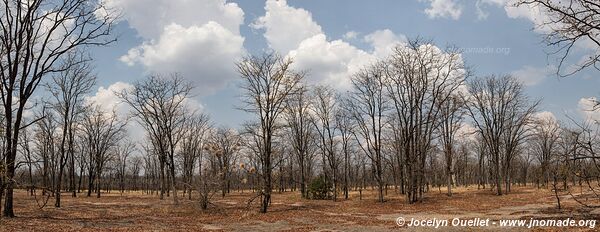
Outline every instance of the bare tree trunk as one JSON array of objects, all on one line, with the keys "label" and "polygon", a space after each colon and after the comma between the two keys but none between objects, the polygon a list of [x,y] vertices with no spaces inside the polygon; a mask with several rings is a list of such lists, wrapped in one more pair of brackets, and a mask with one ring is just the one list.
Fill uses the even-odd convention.
[{"label": "bare tree trunk", "polygon": [[162,200],[164,199],[164,195],[166,191],[165,190],[167,185],[166,178],[165,174],[164,161],[160,161],[160,198]]}]

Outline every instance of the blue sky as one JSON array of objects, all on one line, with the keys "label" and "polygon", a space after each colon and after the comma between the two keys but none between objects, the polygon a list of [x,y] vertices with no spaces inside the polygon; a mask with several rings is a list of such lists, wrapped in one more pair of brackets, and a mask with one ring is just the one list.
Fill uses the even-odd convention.
[{"label": "blue sky", "polygon": [[[96,62],[99,90],[95,97],[114,105],[114,99],[107,90],[131,83],[153,72],[179,72],[197,85],[194,102],[212,117],[217,125],[237,127],[250,116],[235,107],[240,106],[238,80],[233,63],[246,53],[256,54],[271,49],[298,59],[298,68],[309,69],[309,83],[332,84],[342,90],[348,86],[342,84],[352,71],[371,60],[384,57],[387,47],[406,38],[420,37],[433,40],[439,48],[451,45],[465,49],[464,60],[473,69],[476,76],[495,74],[514,74],[527,85],[527,93],[534,99],[544,99],[539,110],[552,112],[559,120],[567,121],[565,114],[577,117],[583,114],[581,99],[598,95],[598,71],[587,70],[567,78],[558,78],[553,71],[558,57],[546,55],[549,50],[543,43],[542,31],[533,29],[541,16],[535,14],[534,9],[513,9],[506,0],[461,1],[457,0],[408,0],[404,1],[384,0],[363,1],[355,0],[296,0],[242,1],[206,0],[105,0],[113,7],[122,11],[123,19],[114,30],[119,40],[108,47],[93,48],[91,52]],[[582,47],[577,54],[583,56],[588,51]]]}]

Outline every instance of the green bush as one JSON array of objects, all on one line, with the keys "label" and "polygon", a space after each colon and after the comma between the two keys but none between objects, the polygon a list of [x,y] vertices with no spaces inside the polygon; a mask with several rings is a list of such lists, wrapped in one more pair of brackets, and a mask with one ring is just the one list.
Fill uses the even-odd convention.
[{"label": "green bush", "polygon": [[312,181],[309,185],[307,190],[307,194],[309,199],[314,199],[319,200],[326,199],[330,199],[331,197],[330,193],[332,192],[332,187],[331,183],[326,182],[325,177],[321,175],[320,175]]}]

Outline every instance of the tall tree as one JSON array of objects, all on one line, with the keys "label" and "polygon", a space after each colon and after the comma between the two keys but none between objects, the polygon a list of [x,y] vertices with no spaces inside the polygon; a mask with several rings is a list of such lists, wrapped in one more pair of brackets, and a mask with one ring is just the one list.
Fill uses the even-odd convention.
[{"label": "tall tree", "polygon": [[135,143],[125,140],[120,142],[115,146],[114,150],[116,161],[117,176],[119,184],[119,189],[122,194],[125,190],[125,182],[127,174],[128,162],[129,164],[131,156],[135,151],[136,147]]},{"label": "tall tree", "polygon": [[384,155],[382,151],[383,131],[385,127],[385,119],[389,106],[388,98],[385,92],[385,81],[383,63],[379,63],[363,69],[352,77],[352,83],[354,88],[351,94],[351,100],[349,106],[351,114],[356,126],[354,131],[354,136],[364,153],[370,159],[378,189],[378,196],[377,200],[384,203],[384,195],[383,191],[384,185],[384,163]]},{"label": "tall tree", "polygon": [[178,204],[177,196],[174,154],[178,144],[183,136],[185,131],[185,119],[186,112],[185,101],[190,95],[193,88],[190,82],[186,81],[179,74],[172,74],[168,76],[156,75],[152,75],[145,79],[134,83],[133,89],[126,89],[116,94],[126,103],[132,108],[133,114],[139,123],[145,128],[149,138],[159,156],[160,165],[161,187],[160,199],[163,199],[165,191],[168,185],[165,173],[165,166],[167,166],[170,183],[172,190],[174,203]]},{"label": "tall tree", "polygon": [[214,171],[219,173],[213,173],[220,177],[221,192],[223,198],[230,190],[232,172],[236,162],[239,149],[241,145],[240,139],[242,139],[234,129],[220,128],[210,137],[210,142],[206,145],[207,149],[211,154],[214,161],[216,167]]},{"label": "tall tree", "polygon": [[538,103],[530,103],[524,92],[524,87],[518,80],[511,76],[503,76],[501,77],[492,76],[488,77],[475,79],[469,83],[468,110],[475,124],[482,139],[483,144],[491,159],[492,165],[492,171],[496,189],[497,195],[503,195],[502,186],[506,173],[505,171],[512,160],[516,146],[522,142],[524,125],[529,119],[535,108]]},{"label": "tall tree", "polygon": [[105,45],[115,40],[110,36],[115,18],[113,13],[100,2],[91,0],[4,0],[0,3],[4,9],[0,15],[0,50],[3,54],[0,59],[0,94],[5,118],[4,129],[4,136],[7,142],[4,153],[4,161],[6,165],[5,174],[7,181],[3,215],[7,217],[14,217],[13,200],[13,191],[15,184],[15,164],[19,134],[20,129],[28,125],[22,125],[23,113],[30,98],[37,88],[44,77],[51,73],[64,71],[67,67],[57,65],[70,51],[89,45]]},{"label": "tall tree", "polygon": [[[50,82],[46,84],[47,91],[51,93],[53,99],[50,103],[60,119],[61,131],[60,143],[58,147],[59,157],[59,172],[57,176],[56,186],[54,186],[55,194],[55,207],[60,207],[61,194],[64,170],[66,165],[69,164],[69,174],[73,174],[75,165],[74,148],[75,132],[75,123],[83,112],[83,103],[85,94],[89,93],[96,82],[96,77],[93,73],[89,61],[87,61],[83,54],[74,51],[67,54],[64,61],[61,65],[62,71],[53,75]],[[71,177],[71,182],[73,188],[74,186],[73,177]],[[73,196],[75,196],[74,187],[73,189]]]},{"label": "tall tree", "polygon": [[292,60],[282,58],[278,55],[270,53],[260,56],[251,56],[244,58],[241,62],[237,63],[237,68],[239,73],[243,79],[243,102],[245,106],[243,109],[247,112],[254,113],[259,119],[259,127],[257,132],[259,145],[259,155],[261,167],[262,187],[261,193],[262,199],[260,212],[266,213],[271,200],[272,184],[272,175],[273,161],[272,157],[273,149],[273,138],[277,127],[277,123],[285,107],[286,99],[293,95],[297,94],[299,88],[299,84],[304,75],[294,71],[290,67]]},{"label": "tall tree", "polygon": [[[542,178],[544,186],[547,186],[550,177],[548,171],[548,169],[557,154],[557,150],[559,143],[561,129],[559,124],[553,116],[541,113],[537,114],[532,124],[532,135],[530,140],[535,156],[540,164]],[[565,143],[566,147],[562,150],[568,151],[569,148],[568,143]]]},{"label": "tall tree", "polygon": [[320,147],[326,158],[331,174],[333,186],[333,200],[337,201],[337,192],[339,180],[338,179],[338,170],[340,162],[337,151],[338,141],[336,140],[337,132],[336,116],[337,104],[334,90],[323,86],[317,86],[314,91],[313,115],[315,116],[314,124],[318,133]]},{"label": "tall tree", "polygon": [[194,113],[187,118],[184,125],[185,129],[181,142],[180,150],[183,168],[183,177],[189,199],[191,199],[192,194],[191,194],[193,182],[194,169],[197,162],[200,168],[202,160],[201,158],[203,147],[206,142],[208,136],[207,135],[211,127],[210,123],[210,119],[208,115],[203,113]]},{"label": "tall tree", "polygon": [[[89,152],[91,158],[89,163],[90,167],[94,172],[92,173],[96,187],[95,189],[98,199],[101,195],[102,176],[105,169],[105,165],[111,160],[119,157],[114,157],[115,153],[114,149],[117,149],[119,142],[123,139],[126,134],[125,127],[127,122],[119,120],[119,119],[115,112],[106,112],[96,105],[90,105],[84,114],[80,129]],[[90,178],[90,183],[88,191],[88,196],[91,195],[92,184]]]},{"label": "tall tree", "polygon": [[455,139],[456,134],[462,123],[464,114],[464,107],[463,97],[456,95],[447,100],[442,102],[440,106],[440,111],[441,121],[439,129],[440,133],[440,138],[442,145],[445,158],[446,170],[447,195],[452,197],[452,187],[453,183],[452,179],[454,174],[453,167],[453,162],[455,143],[457,142]]},{"label": "tall tree", "polygon": [[349,108],[345,106],[348,104],[348,99],[344,98],[338,97],[338,106],[335,113],[335,120],[336,126],[339,131],[339,136],[341,139],[340,143],[341,147],[341,151],[343,154],[343,160],[344,164],[343,171],[343,184],[342,188],[344,193],[344,198],[348,199],[349,195],[350,183],[351,156],[353,144],[352,142],[353,130],[353,124],[352,120],[351,115],[348,111]]},{"label": "tall tree", "polygon": [[[386,89],[393,105],[393,112],[398,124],[396,128],[401,132],[397,137],[402,141],[399,146],[404,150],[398,154],[404,155],[404,162],[408,185],[407,202],[412,203],[422,199],[424,190],[425,180],[426,159],[432,148],[435,130],[444,122],[443,112],[449,101],[452,101],[469,74],[458,50],[452,47],[442,50],[430,42],[415,39],[405,45],[396,47],[392,55],[385,65]],[[445,129],[454,129],[453,126]]]},{"label": "tall tree", "polygon": [[505,189],[506,193],[511,191],[511,178],[512,164],[515,158],[518,154],[520,148],[529,135],[530,125],[532,123],[534,114],[536,111],[540,101],[530,102],[528,97],[522,93],[521,96],[511,100],[514,105],[507,110],[508,115],[507,120],[505,123],[507,129],[503,135],[503,147],[502,156],[503,154],[502,164]]},{"label": "tall tree", "polygon": [[54,186],[56,161],[55,157],[56,153],[56,141],[58,137],[55,129],[58,127],[55,117],[55,112],[51,110],[49,106],[43,105],[39,110],[35,112],[35,118],[42,118],[35,123],[34,134],[35,138],[34,142],[35,146],[35,151],[37,158],[41,160],[41,172],[42,178],[41,183],[41,187],[45,189],[50,189]]},{"label": "tall tree", "polygon": [[312,120],[310,116],[310,96],[307,91],[306,87],[300,87],[300,89],[296,95],[292,96],[286,101],[285,111],[285,117],[292,142],[291,144],[292,152],[297,160],[300,171],[300,188],[302,199],[307,197],[306,189],[307,169],[307,162],[309,162],[312,151],[311,147],[313,146],[314,138]]}]

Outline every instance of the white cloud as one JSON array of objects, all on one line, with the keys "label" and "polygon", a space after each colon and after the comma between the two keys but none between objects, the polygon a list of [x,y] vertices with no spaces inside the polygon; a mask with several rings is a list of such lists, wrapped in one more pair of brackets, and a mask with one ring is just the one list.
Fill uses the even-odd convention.
[{"label": "white cloud", "polygon": [[558,120],[555,115],[551,112],[547,111],[542,111],[533,114],[533,119],[535,123],[527,124],[526,127],[531,130],[531,133],[536,134],[542,133],[545,134],[551,133],[555,133],[559,132],[560,128],[560,124]]},{"label": "white cloud", "polygon": [[541,111],[543,112],[538,112],[533,115],[534,119],[535,119],[545,128],[549,130],[557,128],[559,128],[559,122],[555,115],[551,112],[547,111]]},{"label": "white cloud", "polygon": [[534,117],[534,118],[545,121],[550,122],[558,122],[558,121],[553,113],[548,111],[540,111],[542,112],[538,112],[533,115]]},{"label": "white cloud", "polygon": [[507,16],[514,19],[521,18],[526,19],[532,22],[537,26],[535,30],[539,32],[543,32],[549,29],[548,25],[542,26],[549,19],[545,13],[542,8],[537,5],[530,5],[526,4],[524,5],[516,6],[517,0],[479,0],[476,2],[476,6],[477,14],[479,19],[485,19],[490,14],[484,10],[484,7],[489,5],[490,6],[500,7],[504,8]]},{"label": "white cloud", "polygon": [[347,40],[351,40],[356,39],[359,34],[358,32],[354,31],[350,31],[346,32],[343,36],[343,38]]},{"label": "white cloud", "polygon": [[348,90],[351,86],[350,77],[361,69],[380,58],[384,58],[392,53],[394,47],[405,42],[406,38],[402,35],[396,35],[391,30],[379,30],[365,36],[363,39],[371,45],[373,51],[365,51],[341,40],[328,41],[326,35],[322,34],[316,35],[301,42],[298,47],[288,53],[288,57],[293,58],[294,62],[294,68],[309,71],[307,78],[308,82],[312,84],[325,84],[341,90]]},{"label": "white cloud", "polygon": [[111,112],[115,111],[119,116],[121,118],[125,118],[128,116],[130,109],[115,93],[121,92],[124,90],[128,90],[134,88],[131,84],[123,82],[116,82],[106,88],[102,86],[98,88],[97,92],[93,95],[85,98],[85,104],[94,104],[100,107],[101,110],[105,112]]},{"label": "white cloud", "polygon": [[[123,82],[116,82],[107,87],[100,86],[95,94],[91,96],[85,97],[85,103],[98,105],[101,109],[106,112],[110,112],[115,111],[120,117],[124,118],[128,116],[131,112],[132,108],[128,104],[124,102],[118,97],[116,93],[120,93],[126,90],[130,92],[134,87],[132,84]],[[205,107],[197,100],[189,97],[182,100],[186,108],[193,110],[202,111]]]},{"label": "white cloud", "polygon": [[540,68],[535,67],[531,66],[525,66],[520,69],[512,72],[511,74],[524,84],[530,86],[536,85],[540,83],[545,79],[555,73],[556,68],[553,66],[548,66]]},{"label": "white cloud", "polygon": [[402,43],[405,43],[409,40],[403,35],[398,35],[394,34],[391,30],[387,29],[383,30],[379,30],[365,36],[364,40],[372,45],[373,49],[373,54],[378,57],[385,57],[391,54],[393,50],[393,48],[397,46]]},{"label": "white cloud", "polygon": [[484,3],[486,1],[478,0],[475,5],[476,8],[476,12],[478,20],[485,20],[488,18],[489,14],[484,8],[485,8]]},{"label": "white cloud", "polygon": [[130,50],[129,53],[121,58],[122,61],[132,65],[136,63],[141,63],[149,70],[153,72],[180,72],[184,77],[202,84],[196,85],[201,94],[210,93],[225,86],[228,81],[233,79],[237,76],[235,72],[235,60],[242,56],[244,38],[231,32],[217,23],[212,21],[200,27],[194,26],[186,28],[176,24],[172,24],[166,27],[164,32],[158,40],[153,40]]},{"label": "white cloud", "polygon": [[508,17],[516,19],[519,18],[527,19],[533,23],[535,27],[534,28],[535,31],[541,33],[546,33],[550,31],[554,25],[547,23],[551,20],[545,11],[544,11],[542,7],[536,4],[530,4],[518,6],[515,5],[516,1],[514,0],[506,0],[505,3],[504,8]]},{"label": "white cloud", "polygon": [[581,98],[578,103],[578,108],[580,112],[580,114],[586,119],[584,120],[589,120],[600,121],[600,110],[597,105],[598,101],[595,97],[590,97],[586,98]]},{"label": "white cloud", "polygon": [[489,4],[493,4],[498,6],[502,6],[506,4],[508,2],[513,0],[480,0],[481,2]]},{"label": "white cloud", "polygon": [[298,48],[290,52],[287,56],[294,60],[293,67],[298,70],[309,70],[307,81],[312,84],[323,84],[330,85],[339,89],[348,89],[350,86],[350,75],[371,62],[375,60],[372,55],[349,44],[341,40],[327,41],[325,34],[319,34],[303,41]]},{"label": "white cloud", "polygon": [[[365,66],[390,53],[393,46],[405,41],[404,36],[395,34],[389,30],[381,30],[365,36],[364,40],[370,44],[373,50],[366,51],[356,47],[342,40],[328,40],[327,36],[321,31],[321,27],[313,20],[311,14],[306,10],[289,6],[286,1],[268,0],[265,7],[266,13],[253,24],[255,28],[260,28],[266,30],[264,35],[270,47],[294,60],[293,67],[298,70],[308,70],[307,83],[312,84],[325,84],[341,90],[349,89],[351,85],[350,76]],[[358,32],[350,31],[343,37],[347,39],[358,37]]]},{"label": "white cloud", "polygon": [[544,8],[544,7],[536,3],[518,5],[518,0],[480,0],[477,2],[480,6],[485,4],[498,7],[503,7],[506,13],[509,18],[518,19],[526,19],[530,21],[534,24],[534,31],[541,33],[547,33],[559,25],[551,23],[550,17]]},{"label": "white cloud", "polygon": [[267,39],[270,47],[281,54],[286,54],[297,47],[302,41],[306,39],[322,33],[321,27],[312,19],[311,13],[303,9],[289,6],[285,0],[267,0],[265,8],[266,12],[265,15],[257,19],[251,26],[256,29],[265,29],[264,37]]},{"label": "white cloud", "polygon": [[176,72],[189,79],[202,84],[197,84],[200,94],[204,95],[213,93],[224,86],[237,76],[235,72],[235,63],[245,52],[243,45],[244,39],[240,34],[239,27],[243,24],[244,12],[236,3],[229,3],[223,0],[103,0],[109,7],[120,10],[130,26],[145,40],[142,44],[129,50],[130,51],[119,59],[129,65],[141,64],[149,72],[171,73]]},{"label": "white cloud", "polygon": [[511,5],[513,4],[508,2],[514,0],[477,0],[475,4],[475,7],[478,20],[485,20],[489,17],[489,12],[486,10],[487,6],[502,7],[506,7],[513,6]]},{"label": "white cloud", "polygon": [[438,18],[450,18],[455,20],[459,19],[462,13],[462,6],[455,2],[455,0],[426,0],[430,2],[430,7],[424,10],[425,14],[427,14],[429,18],[433,19]]},{"label": "white cloud", "polygon": [[162,33],[164,28],[172,23],[176,23],[184,27],[196,26],[203,25],[211,21],[217,22],[225,28],[235,34],[239,34],[239,26],[243,23],[244,17],[244,11],[235,3],[227,3],[226,0],[103,0],[108,7],[116,9],[122,12],[124,19],[128,21],[129,26],[136,30],[140,36],[147,39],[158,38]]},{"label": "white cloud", "polygon": [[190,97],[183,99],[182,103],[186,109],[187,109],[191,111],[201,112],[204,111],[204,105],[200,102],[197,100],[193,98],[188,98]]}]

